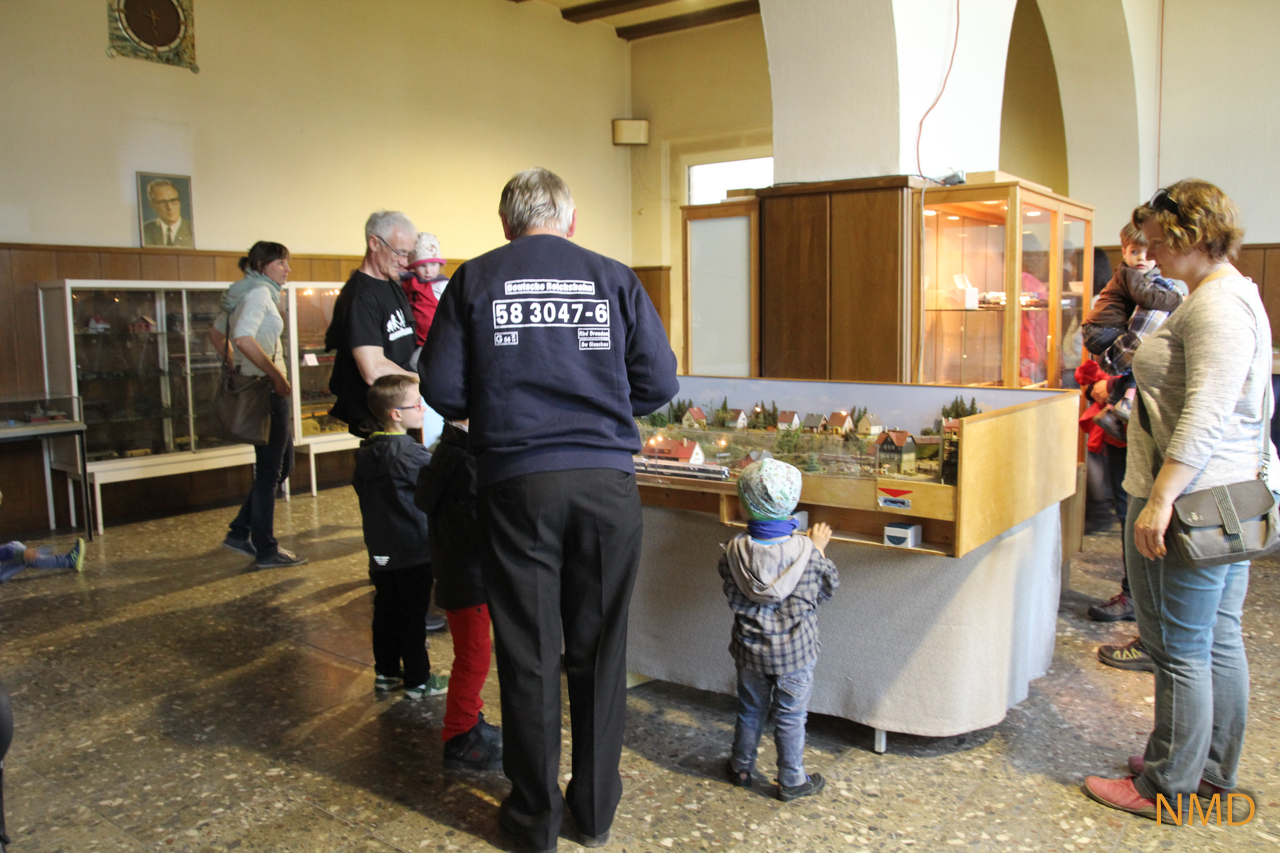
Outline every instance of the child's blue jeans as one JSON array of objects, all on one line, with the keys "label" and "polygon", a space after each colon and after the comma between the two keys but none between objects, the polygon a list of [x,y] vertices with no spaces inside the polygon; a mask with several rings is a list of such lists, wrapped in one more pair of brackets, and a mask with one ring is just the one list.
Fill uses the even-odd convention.
[{"label": "child's blue jeans", "polygon": [[57,569],[72,568],[73,564],[68,556],[52,554],[44,548],[40,548],[34,561],[27,563],[25,559],[26,546],[22,542],[14,541],[6,544],[0,544],[0,583],[5,582],[26,568]]},{"label": "child's blue jeans", "polygon": [[754,768],[759,743],[766,720],[771,710],[774,718],[779,784],[790,788],[806,782],[803,758],[807,709],[812,690],[815,660],[800,670],[780,675],[768,675],[738,666],[738,705],[734,744],[731,763],[735,771],[751,772]]}]

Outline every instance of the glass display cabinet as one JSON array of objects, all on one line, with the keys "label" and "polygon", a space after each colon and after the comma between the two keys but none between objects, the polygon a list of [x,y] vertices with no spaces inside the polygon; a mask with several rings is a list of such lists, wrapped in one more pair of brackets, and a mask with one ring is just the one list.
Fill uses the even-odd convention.
[{"label": "glass display cabinet", "polygon": [[1092,209],[1009,175],[999,180],[947,188],[923,188],[915,193],[921,226],[919,282],[920,304],[919,349],[915,380],[924,384],[995,385],[1010,387],[1074,387],[1073,372],[1083,355],[1080,328],[1092,273]]},{"label": "glass display cabinet", "polygon": [[307,453],[312,496],[316,494],[316,456],[322,453],[353,449],[359,446],[359,439],[349,433],[347,424],[328,413],[336,399],[328,388],[336,355],[324,351],[324,337],[333,315],[334,304],[342,286],[342,282],[291,282],[286,285],[287,299],[287,329],[297,348],[291,353],[291,382],[293,389],[295,443],[299,451]]},{"label": "glass display cabinet", "polygon": [[1092,209],[1040,186],[1000,172],[970,174],[966,185],[944,187],[906,175],[774,186],[755,190],[759,206],[759,375],[777,378],[1015,387],[1069,387],[1083,351],[1078,328],[1089,298],[1092,264]]},{"label": "glass display cabinet", "polygon": [[[55,441],[52,465],[76,477],[86,476],[93,487],[101,531],[101,484],[253,463],[253,447],[223,442],[213,432],[212,405],[223,358],[209,339],[208,331],[221,312],[220,301],[228,282],[61,280],[38,284],[46,395],[81,398],[85,431],[86,465],[82,465]],[[327,389],[333,358],[323,353],[323,339],[341,282],[289,282],[280,305],[286,321],[282,344],[293,390],[295,444],[308,455],[315,493],[315,454],[353,448],[359,444],[342,423],[326,415],[333,399]]]}]

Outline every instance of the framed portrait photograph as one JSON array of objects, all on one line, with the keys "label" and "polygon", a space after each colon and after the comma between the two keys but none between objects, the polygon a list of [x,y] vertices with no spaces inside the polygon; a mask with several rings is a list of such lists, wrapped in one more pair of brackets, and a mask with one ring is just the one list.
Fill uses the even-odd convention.
[{"label": "framed portrait photograph", "polygon": [[143,172],[136,172],[141,246],[146,247],[164,247],[195,248],[191,183],[190,176]]}]

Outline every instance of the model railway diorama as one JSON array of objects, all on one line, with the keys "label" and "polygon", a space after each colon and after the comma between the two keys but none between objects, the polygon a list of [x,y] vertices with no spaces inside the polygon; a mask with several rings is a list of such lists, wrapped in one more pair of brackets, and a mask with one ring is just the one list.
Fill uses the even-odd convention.
[{"label": "model railway diorama", "polygon": [[889,479],[954,484],[959,438],[958,419],[979,412],[976,401],[965,402],[960,396],[942,408],[932,424],[921,427],[916,433],[885,424],[865,408],[851,407],[826,414],[779,409],[776,403],[759,402],[748,408],[730,408],[727,397],[719,404],[695,405],[693,400],[676,399],[665,410],[637,420],[642,440],[642,453],[635,457],[637,471],[707,480],[734,480],[746,465],[764,458],[776,458],[796,466],[804,473],[844,478]]}]

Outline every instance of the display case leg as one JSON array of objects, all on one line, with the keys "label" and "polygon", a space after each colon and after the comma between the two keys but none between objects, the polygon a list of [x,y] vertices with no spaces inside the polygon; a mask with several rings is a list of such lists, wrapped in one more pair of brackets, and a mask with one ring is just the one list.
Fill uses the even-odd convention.
[{"label": "display case leg", "polygon": [[67,478],[67,487],[70,521],[70,526],[74,528],[78,526],[75,502],[75,491],[73,483],[73,479],[68,473]]},{"label": "display case leg", "polygon": [[101,487],[95,476],[93,484],[94,500],[94,511],[96,514],[96,527],[98,535],[102,535],[104,531],[103,520],[103,512],[101,496]]},{"label": "display case leg", "polygon": [[313,498],[317,496],[316,471],[315,455],[313,446],[309,444],[308,449],[311,494]]},{"label": "display case leg", "polygon": [[51,463],[48,439],[42,439],[41,443],[46,491],[47,511],[50,531],[56,529],[56,520],[51,471]]},{"label": "display case leg", "polygon": [[876,754],[884,754],[887,750],[887,734],[886,730],[876,728],[874,731],[874,740],[873,749]]},{"label": "display case leg", "polygon": [[291,502],[291,478],[286,478],[282,484],[283,495],[286,502]]}]

